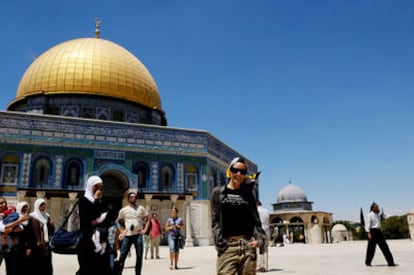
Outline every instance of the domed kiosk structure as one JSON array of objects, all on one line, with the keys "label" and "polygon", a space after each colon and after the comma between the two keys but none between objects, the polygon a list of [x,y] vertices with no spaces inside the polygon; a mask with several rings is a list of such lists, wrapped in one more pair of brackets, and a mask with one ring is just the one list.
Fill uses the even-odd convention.
[{"label": "domed kiosk structure", "polygon": [[[99,175],[103,180],[104,201],[114,207],[120,207],[126,204],[126,195],[130,190],[139,191],[139,204],[144,205],[148,212],[157,212],[160,220],[165,221],[170,215],[171,205],[178,208],[186,223],[186,245],[209,245],[213,243],[211,232],[209,195],[214,187],[226,183],[226,170],[228,162],[236,156],[244,157],[249,163],[249,175],[258,171],[257,165],[241,154],[206,131],[195,129],[174,128],[167,125],[167,119],[161,104],[160,94],[155,81],[142,62],[126,49],[113,42],[100,38],[100,25],[96,24],[95,37],[74,39],[59,44],[44,52],[28,67],[22,77],[14,99],[8,105],[7,111],[0,111],[0,196],[5,196],[12,205],[23,199],[32,204],[38,198],[47,199],[49,212],[56,224],[60,225],[67,212],[84,192],[86,181],[90,175]],[[73,227],[77,226],[76,217],[68,224]]]},{"label": "domed kiosk structure", "polygon": [[327,243],[331,241],[330,236],[330,229],[332,221],[332,214],[328,212],[316,211],[311,210],[313,202],[308,201],[307,197],[303,189],[291,182],[280,190],[277,195],[276,203],[273,204],[273,211],[270,215],[270,223],[273,231],[274,243],[294,242],[311,243]]}]

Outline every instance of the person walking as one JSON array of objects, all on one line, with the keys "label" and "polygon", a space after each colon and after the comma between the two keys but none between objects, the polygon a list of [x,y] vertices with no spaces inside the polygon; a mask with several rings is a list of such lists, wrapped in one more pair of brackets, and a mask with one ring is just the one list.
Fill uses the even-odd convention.
[{"label": "person walking", "polygon": [[134,243],[136,253],[135,274],[140,275],[141,274],[143,258],[143,236],[148,229],[149,224],[150,220],[148,216],[144,207],[136,204],[137,197],[137,193],[133,192],[129,192],[127,196],[128,204],[119,211],[118,222],[124,225],[124,227],[120,229],[120,238],[122,239],[120,251],[119,266],[120,264],[120,272],[122,272],[126,258],[127,257],[131,247]]},{"label": "person walking", "polygon": [[182,230],[184,230],[184,219],[178,216],[178,210],[175,206],[171,210],[171,217],[168,218],[165,224],[165,229],[168,233],[168,245],[170,252],[170,270],[178,269],[178,262],[180,254],[180,250],[179,237],[182,237]]},{"label": "person walking", "polygon": [[178,265],[179,255],[180,244],[179,243],[179,237],[182,237],[182,232],[184,229],[184,222],[182,218],[178,216],[178,210],[175,206],[171,210],[171,217],[168,218],[165,225],[165,229],[168,233],[168,240],[170,260],[170,270],[179,269]]},{"label": "person walking", "polygon": [[228,183],[223,186],[219,186],[214,188],[211,195],[211,207],[212,231],[214,239],[215,247],[218,253],[216,264],[217,274],[222,275],[232,274],[245,275],[249,275],[256,274],[257,258],[256,249],[264,245],[266,235],[262,228],[255,197],[253,193],[253,183],[247,181],[246,175],[248,170],[248,165],[246,160],[237,156],[231,161],[227,170]]},{"label": "person walking", "polygon": [[105,274],[103,275],[110,274],[111,269],[110,266],[109,253],[105,253],[103,254],[94,252],[96,248],[93,241],[93,236],[96,231],[97,224],[103,223],[107,215],[102,200],[103,194],[102,190],[103,186],[103,180],[98,176],[94,175],[89,177],[86,184],[84,195],[79,198],[79,213],[81,236],[77,257],[78,258],[79,268],[76,275]]},{"label": "person walking", "polygon": [[54,233],[55,229],[54,223],[52,222],[49,214],[46,210],[47,206],[46,199],[40,198],[35,201],[34,206],[34,210],[30,215],[32,218],[32,223],[34,232],[36,239],[36,246],[33,248],[31,260],[32,264],[31,267],[31,271],[34,274],[53,275],[52,257],[52,253],[49,248],[49,241],[51,237]]},{"label": "person walking", "polygon": [[379,213],[380,212],[379,207],[377,203],[373,202],[370,207],[370,211],[367,216],[367,222],[365,228],[368,238],[368,242],[365,261],[366,266],[370,266],[375,253],[377,243],[380,248],[389,266],[396,266],[394,261],[393,256],[390,250],[383,234],[381,230],[381,219]]},{"label": "person walking", "polygon": [[262,226],[262,228],[266,234],[266,237],[264,243],[262,247],[259,247],[258,260],[258,267],[257,271],[260,272],[266,272],[268,269],[268,249],[270,241],[270,237],[269,216],[269,211],[265,208],[263,207],[261,202],[259,200],[257,203],[257,207],[260,219]]},{"label": "person walking", "polygon": [[143,238],[144,254],[144,258],[147,259],[149,248],[150,250],[150,239],[149,234],[150,234],[149,230],[147,231],[143,234]]},{"label": "person walking", "polygon": [[161,232],[161,224],[158,218],[158,214],[154,212],[151,216],[150,235],[149,234],[150,240],[150,251],[151,259],[160,259],[159,252],[159,248]]}]

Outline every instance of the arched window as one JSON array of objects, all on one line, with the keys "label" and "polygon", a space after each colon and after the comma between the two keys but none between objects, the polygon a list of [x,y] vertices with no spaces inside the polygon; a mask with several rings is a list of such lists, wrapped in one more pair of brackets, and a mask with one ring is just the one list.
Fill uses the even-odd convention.
[{"label": "arched window", "polygon": [[19,160],[17,156],[15,155],[6,155],[0,162],[1,174],[0,181],[0,185],[16,185],[17,183],[18,176]]},{"label": "arched window", "polygon": [[80,160],[76,159],[71,159],[67,161],[65,168],[65,179],[64,183],[65,187],[72,187],[79,186],[83,172],[83,168],[82,163]]},{"label": "arched window", "polygon": [[149,169],[147,164],[142,162],[136,164],[133,170],[133,173],[137,174],[138,178],[138,188],[141,189],[146,189],[150,187],[148,186],[149,180]]},{"label": "arched window", "polygon": [[169,191],[173,190],[173,184],[174,172],[171,166],[166,165],[161,168],[160,179],[160,190],[165,191]]},{"label": "arched window", "polygon": [[61,113],[63,116],[74,117],[78,117],[79,115],[79,107],[77,106],[69,105],[65,105],[61,107]]},{"label": "arched window", "polygon": [[296,216],[294,217],[290,220],[290,223],[295,224],[300,224],[302,223],[303,225],[303,220],[299,217]]},{"label": "arched window", "polygon": [[187,165],[185,168],[185,183],[186,189],[187,191],[191,191],[193,192],[198,190],[198,170],[196,166],[192,165]]},{"label": "arched window", "polygon": [[271,220],[271,224],[276,224],[283,225],[283,221],[280,217],[276,217]]},{"label": "arched window", "polygon": [[113,113],[113,121],[124,121],[124,116],[122,111],[120,110],[115,110]]},{"label": "arched window", "polygon": [[96,118],[100,120],[110,120],[110,109],[106,108],[98,107],[96,109]]},{"label": "arched window", "polygon": [[138,120],[138,115],[134,113],[127,112],[125,115],[125,120],[126,122],[137,123],[139,119]]},{"label": "arched window", "polygon": [[51,163],[49,159],[45,157],[41,157],[36,160],[33,167],[34,167],[33,172],[34,170],[34,176],[32,179],[32,185],[36,187],[40,187],[47,186],[51,175]]},{"label": "arched window", "polygon": [[94,112],[92,107],[83,107],[82,111],[80,116],[84,118],[93,118],[94,116]]}]

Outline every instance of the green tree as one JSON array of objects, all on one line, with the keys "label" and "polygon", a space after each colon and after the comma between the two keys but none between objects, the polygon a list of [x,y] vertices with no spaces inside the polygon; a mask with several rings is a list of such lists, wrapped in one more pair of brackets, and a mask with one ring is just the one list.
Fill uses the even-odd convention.
[{"label": "green tree", "polygon": [[407,216],[405,215],[401,216],[392,216],[383,220],[381,224],[381,227],[385,238],[390,239],[396,239],[409,238],[409,229],[408,227]]},{"label": "green tree", "polygon": [[[365,231],[365,222],[364,215],[362,207],[360,209],[360,222],[359,226],[356,226],[357,229],[354,235],[354,240],[363,240],[367,239],[367,235]],[[355,223],[354,225],[356,225]]]}]

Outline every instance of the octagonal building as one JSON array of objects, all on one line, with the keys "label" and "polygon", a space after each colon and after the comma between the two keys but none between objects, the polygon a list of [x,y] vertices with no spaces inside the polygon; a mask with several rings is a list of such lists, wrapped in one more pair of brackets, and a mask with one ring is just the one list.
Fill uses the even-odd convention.
[{"label": "octagonal building", "polygon": [[[144,205],[149,213],[157,212],[163,225],[169,216],[171,207],[176,206],[186,223],[187,245],[212,245],[209,196],[214,187],[226,183],[225,171],[230,160],[237,156],[246,157],[204,130],[175,128],[167,125],[166,114],[162,108],[160,93],[154,79],[141,61],[123,47],[111,41],[101,38],[98,24],[94,37],[73,39],[52,47],[37,58],[26,70],[21,79],[14,99],[9,103],[6,111],[0,111],[0,196],[4,196],[14,205],[20,200],[26,200],[32,205],[37,198],[46,198],[52,218],[58,226],[70,208],[83,193],[87,178],[92,175],[99,175],[104,181],[104,201],[118,208],[126,204],[126,194],[131,190],[139,191],[139,204]],[[258,167],[249,159],[249,173],[257,173]],[[76,227],[76,218],[70,224]]]}]

